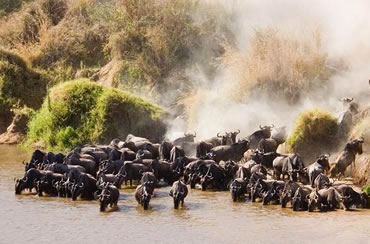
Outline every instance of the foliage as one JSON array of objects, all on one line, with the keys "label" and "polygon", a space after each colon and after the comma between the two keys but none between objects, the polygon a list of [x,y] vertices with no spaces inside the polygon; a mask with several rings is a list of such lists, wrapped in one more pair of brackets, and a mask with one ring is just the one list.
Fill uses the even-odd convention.
[{"label": "foliage", "polygon": [[335,137],[337,129],[337,119],[328,112],[322,110],[316,109],[308,110],[301,113],[296,121],[294,126],[293,131],[287,141],[288,145],[293,152],[299,153],[305,158],[311,160],[323,153],[326,153],[332,150],[335,145],[336,147],[336,141]]},{"label": "foliage", "polygon": [[27,136],[27,144],[35,143],[40,141],[48,147],[63,150],[70,149],[77,145],[88,143],[107,143],[115,137],[125,138],[129,132],[141,136],[145,136],[155,141],[159,139],[165,132],[165,126],[161,119],[163,112],[160,108],[150,104],[142,99],[136,97],[129,93],[110,88],[107,88],[85,79],[70,81],[58,85],[51,89],[49,96],[45,100],[42,107],[31,120],[29,124],[29,132]]},{"label": "foliage", "polygon": [[44,75],[29,68],[25,60],[18,56],[10,52],[4,50],[0,50],[0,99],[2,104],[7,104],[8,108],[26,106],[32,108],[38,108],[41,106],[43,98],[46,94],[46,88],[48,80],[48,76]]},{"label": "foliage", "polygon": [[364,187],[362,191],[365,192],[369,197],[370,195],[370,185],[368,185]]}]

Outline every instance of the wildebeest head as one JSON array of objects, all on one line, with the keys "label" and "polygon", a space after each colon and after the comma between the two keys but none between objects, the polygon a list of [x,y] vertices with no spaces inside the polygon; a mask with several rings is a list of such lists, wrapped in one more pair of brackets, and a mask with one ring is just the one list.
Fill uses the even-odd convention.
[{"label": "wildebeest head", "polygon": [[208,184],[214,180],[214,176],[213,176],[212,172],[207,172],[207,174],[200,179],[201,187],[202,187],[202,191],[205,191],[207,187]]},{"label": "wildebeest head", "polygon": [[232,199],[235,203],[238,199],[239,198],[241,198],[246,191],[246,183],[243,179],[239,178],[233,181],[230,186],[231,196],[232,194]]},{"label": "wildebeest head", "polygon": [[111,193],[109,189],[109,183],[106,183],[104,186],[103,184],[97,187],[103,190],[102,191],[100,195],[98,195],[100,204],[100,211],[105,211],[105,210],[109,203],[111,198]]},{"label": "wildebeest head", "polygon": [[38,196],[42,196],[42,194],[48,186],[48,183],[46,179],[43,179],[36,181],[36,188],[38,195]]},{"label": "wildebeest head", "polygon": [[141,196],[141,205],[142,205],[144,210],[148,210],[149,206],[149,203],[151,199],[151,195],[152,189],[148,186],[144,184],[143,186],[143,190]]},{"label": "wildebeest head", "polygon": [[317,163],[319,163],[324,169],[325,170],[329,170],[330,166],[329,165],[329,160],[330,154],[326,154],[319,156],[317,159]]},{"label": "wildebeest head", "polygon": [[232,143],[236,143],[236,138],[237,136],[240,132],[239,128],[238,131],[227,133],[231,139]]},{"label": "wildebeest head", "polygon": [[358,139],[356,139],[350,142],[352,151],[356,154],[356,153],[361,154],[363,153],[363,149],[362,146],[364,142],[364,139],[362,138]]},{"label": "wildebeest head", "polygon": [[195,134],[188,133],[184,133],[184,141],[189,142],[194,142],[194,138],[196,137],[196,132],[193,133]]},{"label": "wildebeest head", "polygon": [[77,198],[81,193],[85,186],[85,183],[83,182],[79,182],[74,184],[73,185],[71,189],[72,201],[73,199],[73,201],[77,199]]},{"label": "wildebeest head", "polygon": [[29,181],[28,180],[27,176],[25,179],[18,179],[16,180],[15,189],[15,194],[21,194],[21,192],[25,189],[24,184],[25,186],[25,182]]},{"label": "wildebeest head", "polygon": [[228,141],[228,135],[227,134],[223,135],[220,135],[220,133],[217,133],[217,137],[218,137],[221,143],[221,145],[227,145]]},{"label": "wildebeest head", "polygon": [[261,126],[261,125],[259,126],[260,130],[266,138],[272,137],[271,136],[271,132],[274,127],[273,123],[270,127],[269,125]]},{"label": "wildebeest head", "polygon": [[292,195],[292,207],[293,211],[296,211],[300,209],[301,208],[306,208],[309,201],[309,194],[305,195],[301,187],[299,187],[296,191],[294,195],[293,197]]},{"label": "wildebeest head", "polygon": [[316,188],[315,191],[312,191],[309,197],[308,204],[308,211],[312,212],[321,202],[322,200],[322,198],[318,192],[318,191]]},{"label": "wildebeest head", "polygon": [[61,181],[57,181],[53,183],[53,185],[57,192],[58,197],[62,197],[67,195],[67,186],[66,181],[62,180]]},{"label": "wildebeest head", "polygon": [[232,176],[235,175],[235,174],[238,169],[239,168],[237,163],[231,160],[230,160],[225,163],[225,169],[226,173],[228,176]]}]

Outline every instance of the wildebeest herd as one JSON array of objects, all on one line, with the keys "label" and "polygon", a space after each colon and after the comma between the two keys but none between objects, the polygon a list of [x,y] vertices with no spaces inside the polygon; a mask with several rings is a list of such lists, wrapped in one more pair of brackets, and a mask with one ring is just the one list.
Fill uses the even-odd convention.
[{"label": "wildebeest herd", "polygon": [[285,127],[277,128],[270,126],[263,126],[248,137],[236,140],[240,131],[219,133],[215,137],[198,142],[195,141],[196,134],[187,134],[173,141],[164,140],[158,145],[145,138],[129,134],[124,142],[116,138],[108,145],[88,145],[77,147],[66,155],[35,150],[29,162],[25,164],[25,176],[16,180],[15,193],[19,194],[27,188],[30,192],[35,188],[39,196],[46,194],[61,197],[68,197],[74,200],[78,198],[100,201],[100,211],[105,211],[108,205],[112,207],[116,206],[120,195],[119,189],[123,183],[132,185],[133,181],[138,182],[134,197],[144,210],[148,209],[155,188],[166,183],[172,187],[168,195],[172,197],[175,210],[183,203],[188,193],[188,184],[193,189],[198,185],[203,191],[210,190],[224,191],[230,189],[232,201],[244,201],[247,196],[254,203],[257,199],[264,204],[280,204],[285,208],[289,202],[292,210],[332,210],[339,208],[347,210],[352,207],[369,208],[369,199],[365,193],[358,192],[348,185],[334,183],[334,179],[342,176],[348,166],[354,163],[356,154],[361,154],[364,141],[362,138],[348,142],[335,163],[329,164],[329,155],[320,155],[314,163],[306,166],[299,154],[281,154],[275,151],[286,139]]}]

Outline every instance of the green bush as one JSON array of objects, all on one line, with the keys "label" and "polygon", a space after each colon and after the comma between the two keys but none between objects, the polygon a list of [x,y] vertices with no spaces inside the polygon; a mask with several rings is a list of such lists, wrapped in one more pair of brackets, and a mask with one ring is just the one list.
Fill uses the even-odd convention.
[{"label": "green bush", "polygon": [[88,143],[108,143],[114,138],[124,138],[130,133],[141,136],[144,136],[154,141],[158,141],[161,136],[165,133],[165,126],[161,119],[164,112],[159,108],[129,93],[121,91],[111,88],[107,88],[85,79],[80,79],[63,83],[51,89],[49,95],[45,100],[42,107],[30,121],[26,144],[41,142],[49,148],[56,148],[62,150],[67,150],[77,145]]},{"label": "green bush", "polygon": [[294,152],[300,153],[302,157],[307,160],[314,160],[316,156],[318,156],[323,153],[327,153],[333,149],[336,145],[336,141],[335,137],[337,129],[337,119],[328,112],[322,110],[316,109],[308,110],[301,113],[295,123],[293,131],[291,135],[287,141],[289,148]]},{"label": "green bush", "polygon": [[368,185],[363,188],[363,192],[365,192],[369,197],[370,195],[370,185]]}]

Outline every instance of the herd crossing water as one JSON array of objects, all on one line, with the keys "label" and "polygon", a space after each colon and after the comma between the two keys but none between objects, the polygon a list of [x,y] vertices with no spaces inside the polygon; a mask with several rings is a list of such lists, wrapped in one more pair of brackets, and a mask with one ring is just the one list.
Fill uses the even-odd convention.
[{"label": "herd crossing water", "polygon": [[96,201],[87,201],[81,200],[73,201],[63,198],[47,197],[39,197],[35,193],[18,195],[14,195],[14,177],[22,177],[24,173],[24,166],[21,161],[30,158],[31,153],[13,146],[0,146],[0,184],[1,216],[0,227],[2,231],[1,243],[29,243],[44,242],[64,243],[70,240],[74,243],[93,243],[117,241],[132,243],[241,243],[249,242],[254,243],[296,243],[297,239],[302,243],[322,242],[331,243],[367,243],[369,239],[370,214],[369,210],[358,209],[347,212],[340,210],[324,213],[294,212],[289,208],[283,209],[278,205],[263,206],[260,202],[232,202],[229,192],[221,192],[190,190],[185,202],[184,207],[174,211],[172,198],[168,196],[170,187],[155,188],[155,196],[151,201],[149,210],[145,211],[137,203],[134,197],[134,187],[123,187],[116,211],[100,212]]}]

